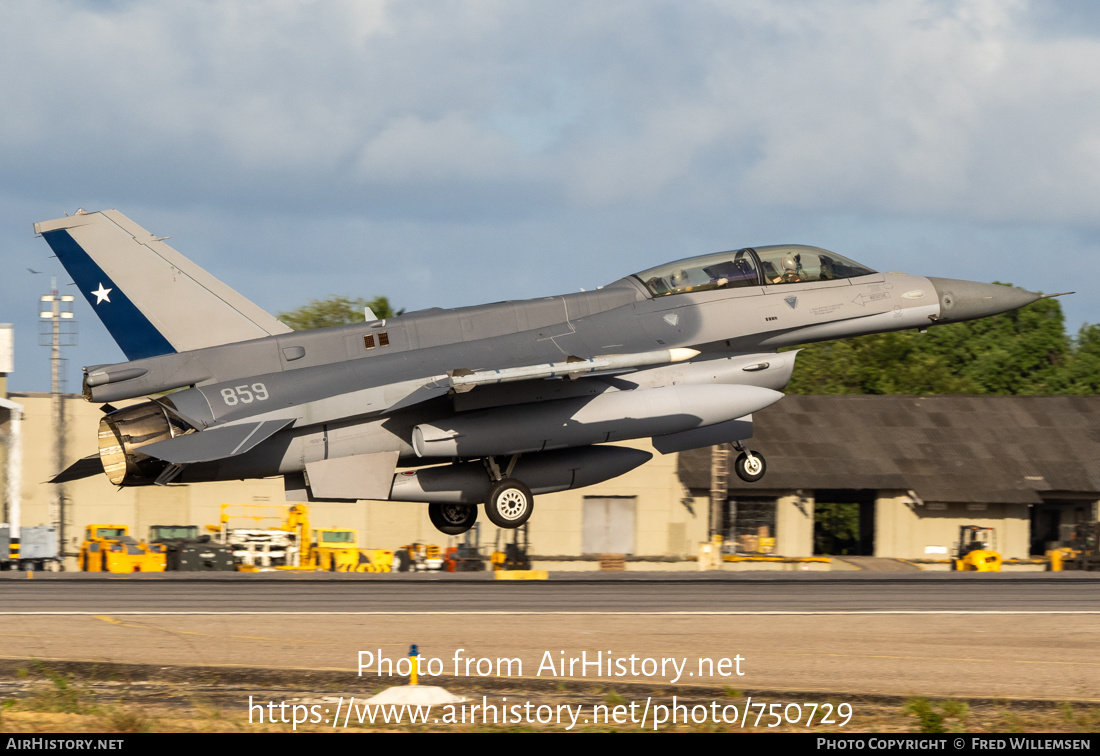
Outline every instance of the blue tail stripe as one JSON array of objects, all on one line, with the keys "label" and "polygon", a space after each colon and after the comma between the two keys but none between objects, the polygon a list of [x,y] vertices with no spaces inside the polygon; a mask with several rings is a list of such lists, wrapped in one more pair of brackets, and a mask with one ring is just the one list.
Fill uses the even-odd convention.
[{"label": "blue tail stripe", "polygon": [[66,229],[46,232],[42,234],[95,312],[129,360],[170,354],[176,351],[165,338],[92,259]]}]

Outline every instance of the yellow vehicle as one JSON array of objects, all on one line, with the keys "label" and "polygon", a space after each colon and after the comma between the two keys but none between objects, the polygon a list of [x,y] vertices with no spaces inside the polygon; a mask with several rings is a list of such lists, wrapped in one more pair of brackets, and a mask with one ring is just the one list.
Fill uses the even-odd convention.
[{"label": "yellow vehicle", "polygon": [[300,543],[306,543],[305,534],[310,533],[311,537],[302,558],[301,567],[307,569],[317,569],[346,572],[391,572],[394,552],[383,550],[366,550],[358,547],[358,534],[356,530],[343,528],[326,528],[310,529],[308,506],[304,504],[297,504],[290,507],[285,527],[296,532]]},{"label": "yellow vehicle", "polygon": [[129,573],[134,572],[160,572],[166,570],[166,550],[162,544],[145,544],[131,537],[127,526],[115,524],[95,524],[87,526],[79,557],[81,570],[91,572]]},{"label": "yellow vehicle", "polygon": [[319,528],[311,531],[311,538],[308,554],[303,566],[322,570],[348,572],[391,572],[393,563],[393,551],[359,549],[357,531],[352,529],[332,528]]},{"label": "yellow vehicle", "polygon": [[1002,557],[995,549],[995,532],[993,528],[974,525],[965,525],[960,527],[960,534],[957,557],[954,561],[954,570],[959,571],[982,571],[1001,572]]}]

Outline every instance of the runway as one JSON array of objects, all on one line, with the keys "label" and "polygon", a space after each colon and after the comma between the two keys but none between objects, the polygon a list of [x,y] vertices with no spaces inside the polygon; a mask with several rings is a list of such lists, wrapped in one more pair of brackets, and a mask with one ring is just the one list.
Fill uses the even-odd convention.
[{"label": "runway", "polygon": [[[493,666],[498,659],[519,660],[512,675],[529,680],[602,680],[679,687],[699,684],[794,695],[880,695],[1100,701],[1100,663],[1094,659],[1100,636],[1100,581],[1077,575],[994,576],[836,577],[669,578],[589,579],[514,583],[483,580],[351,579],[98,579],[0,580],[0,656],[9,659],[77,660],[107,664],[190,665],[356,673],[363,653],[397,662],[414,642],[441,674],[421,682],[449,683]],[[651,675],[640,665],[646,660],[680,659],[682,673],[673,681],[675,664]],[[556,661],[590,662],[564,675]],[[362,690],[378,685],[373,667],[362,678]],[[603,663],[622,659],[627,675]]]},{"label": "runway", "polygon": [[1100,580],[1083,577],[1084,573],[962,576],[942,573],[899,577],[889,575],[797,577],[705,577],[564,578],[547,581],[505,581],[449,575],[432,577],[396,575],[396,579],[325,579],[312,574],[297,577],[265,576],[194,578],[65,577],[42,580],[0,580],[0,612],[298,613],[527,612],[665,613],[670,612],[712,613],[951,612],[1100,612]]}]

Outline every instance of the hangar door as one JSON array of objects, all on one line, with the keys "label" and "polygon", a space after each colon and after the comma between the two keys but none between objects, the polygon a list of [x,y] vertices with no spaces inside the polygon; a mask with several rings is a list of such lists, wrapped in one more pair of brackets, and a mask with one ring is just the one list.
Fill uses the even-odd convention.
[{"label": "hangar door", "polygon": [[814,515],[814,555],[855,556],[874,556],[874,520],[875,492],[870,490],[816,490],[815,494]]},{"label": "hangar door", "polygon": [[583,504],[582,541],[582,554],[597,554],[604,553],[633,555],[635,550],[635,517],[636,501],[635,497],[584,497]]},{"label": "hangar door", "polygon": [[1064,544],[1072,539],[1075,528],[1078,524],[1093,522],[1096,518],[1096,506],[1092,500],[1070,500],[1045,500],[1040,504],[1030,505],[1030,555],[1043,555],[1048,549],[1059,548],[1058,544]]}]

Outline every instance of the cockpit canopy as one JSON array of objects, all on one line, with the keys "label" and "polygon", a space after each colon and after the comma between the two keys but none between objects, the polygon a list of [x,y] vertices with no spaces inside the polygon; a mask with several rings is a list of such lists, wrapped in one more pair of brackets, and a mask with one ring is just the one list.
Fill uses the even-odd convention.
[{"label": "cockpit canopy", "polygon": [[849,259],[824,249],[803,245],[775,245],[718,253],[677,261],[635,274],[654,297],[687,292],[695,292],[726,288],[772,285],[844,279],[872,274],[876,272]]}]

